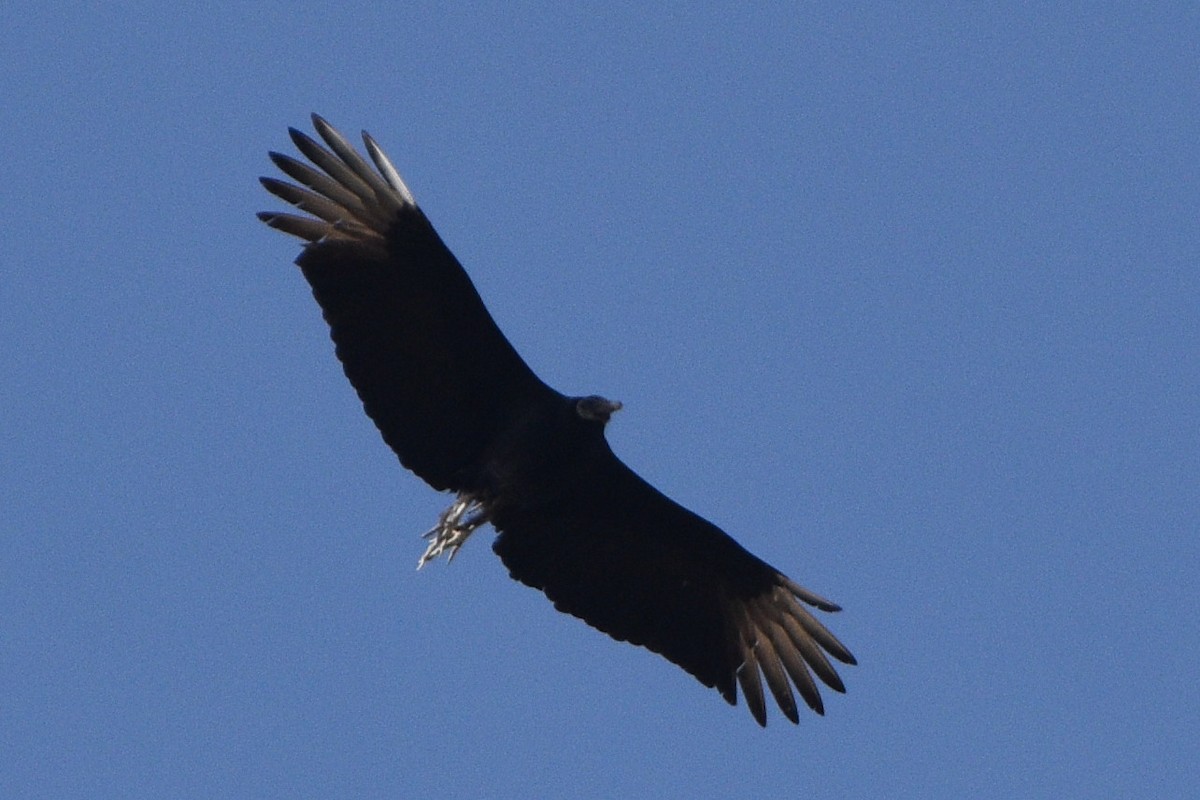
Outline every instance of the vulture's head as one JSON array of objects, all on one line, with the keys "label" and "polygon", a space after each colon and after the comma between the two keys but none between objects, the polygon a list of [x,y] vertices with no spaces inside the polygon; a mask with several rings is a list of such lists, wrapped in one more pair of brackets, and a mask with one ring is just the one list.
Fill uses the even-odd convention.
[{"label": "vulture's head", "polygon": [[579,416],[586,420],[598,422],[602,425],[607,424],[612,414],[622,408],[622,404],[618,401],[612,401],[596,395],[579,398],[576,402],[576,411]]}]

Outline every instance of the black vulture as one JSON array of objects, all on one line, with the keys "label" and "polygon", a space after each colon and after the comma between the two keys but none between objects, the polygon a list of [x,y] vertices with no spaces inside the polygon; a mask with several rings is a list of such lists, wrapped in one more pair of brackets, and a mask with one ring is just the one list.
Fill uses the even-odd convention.
[{"label": "black vulture", "polygon": [[489,522],[498,534],[492,546],[514,579],[544,592],[557,608],[614,637],[657,652],[736,705],[738,684],[757,723],[766,722],[763,680],[787,719],[799,722],[792,684],[813,711],[824,713],[814,676],[839,693],[845,688],[828,657],[853,665],[856,659],[804,604],[831,613],[840,607],[802,587],[742,547],[721,529],[663,495],[613,455],[604,428],[620,404],[598,396],[566,397],[540,381],[499,330],[463,268],[442,241],[389,160],[368,134],[362,136],[373,167],[327,122],[313,114],[314,127],[327,147],[294,128],[290,138],[313,166],[272,151],[269,158],[298,185],[263,177],[264,187],[307,215],[260,212],[261,221],[306,242],[297,262],[323,312],[344,371],[383,438],[405,466],[437,490],[456,493],[455,501],[426,536],[431,541],[419,564],[445,552],[450,559],[476,528]]}]

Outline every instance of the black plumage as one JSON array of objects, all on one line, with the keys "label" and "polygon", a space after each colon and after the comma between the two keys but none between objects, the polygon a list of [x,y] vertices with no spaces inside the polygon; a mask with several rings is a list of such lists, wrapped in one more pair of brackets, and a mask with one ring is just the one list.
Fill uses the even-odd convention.
[{"label": "black plumage", "polygon": [[855,658],[805,606],[836,612],[838,606],[806,590],[740,546],[719,528],[665,497],[613,455],[603,433],[618,404],[597,396],[567,398],[536,377],[497,327],[463,268],[439,237],[382,151],[366,133],[363,138],[373,167],[334,129],[315,114],[313,124],[328,149],[294,128],[291,140],[316,168],[273,152],[272,161],[299,185],[263,177],[265,188],[308,215],[261,212],[263,222],[307,242],[297,261],[329,325],[337,356],[369,415],[403,464],[437,490],[454,491],[459,497],[428,535],[433,540],[421,563],[442,552],[453,553],[477,527],[489,521],[498,533],[493,548],[516,580],[543,591],[559,610],[576,616],[611,636],[660,653],[735,704],[739,683],[755,720],[765,725],[764,682],[788,720],[799,720],[792,685],[811,709],[824,713],[814,676],[839,693],[845,689],[828,656],[851,665]]}]

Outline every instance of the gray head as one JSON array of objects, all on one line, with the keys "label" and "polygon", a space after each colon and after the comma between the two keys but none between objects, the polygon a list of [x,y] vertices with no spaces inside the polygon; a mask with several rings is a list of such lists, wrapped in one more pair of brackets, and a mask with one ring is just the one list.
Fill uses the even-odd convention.
[{"label": "gray head", "polygon": [[622,404],[617,401],[612,401],[596,395],[590,395],[577,399],[576,404],[576,412],[581,418],[606,424],[614,412],[622,408]]}]

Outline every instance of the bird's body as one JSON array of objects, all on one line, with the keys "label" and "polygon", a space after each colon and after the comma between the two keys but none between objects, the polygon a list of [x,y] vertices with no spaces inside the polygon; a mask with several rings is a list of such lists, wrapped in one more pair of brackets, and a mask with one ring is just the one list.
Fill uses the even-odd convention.
[{"label": "bird's body", "polygon": [[756,721],[766,724],[762,677],[787,718],[798,721],[792,684],[814,711],[824,710],[812,673],[838,692],[845,689],[825,654],[853,665],[853,656],[801,603],[832,612],[838,607],[802,588],[740,546],[719,528],[661,494],[611,453],[603,428],[620,404],[596,396],[569,397],[552,390],[532,372],[496,326],[465,271],[443,243],[380,148],[364,133],[373,168],[330,126],[314,114],[314,124],[329,150],[293,128],[292,140],[318,169],[274,152],[273,161],[301,187],[264,177],[265,188],[311,216],[262,213],[262,221],[308,242],[297,261],[329,323],[338,356],[365,409],[403,465],[438,490],[457,492],[457,500],[430,533],[431,543],[421,563],[443,552],[453,553],[480,526],[490,522],[499,534],[493,547],[515,579],[543,591],[558,608],[615,637],[657,651],[735,704],[739,682]]}]

